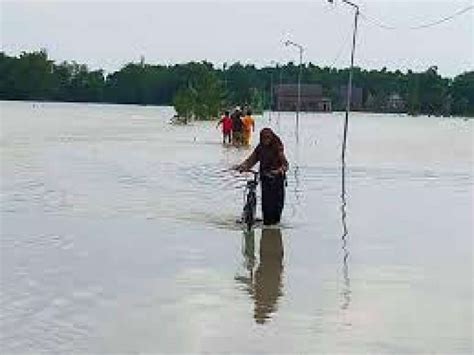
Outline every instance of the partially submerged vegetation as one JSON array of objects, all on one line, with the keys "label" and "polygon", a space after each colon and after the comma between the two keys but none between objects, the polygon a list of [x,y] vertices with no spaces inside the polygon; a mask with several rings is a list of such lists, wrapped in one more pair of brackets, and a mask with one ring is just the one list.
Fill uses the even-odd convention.
[{"label": "partially submerged vegetation", "polygon": [[186,86],[179,88],[174,97],[173,104],[177,113],[178,117],[182,118],[186,122],[191,119],[204,120],[214,119],[219,117],[219,112],[222,106],[224,99],[222,88],[218,79],[215,73],[204,65],[193,63],[192,68],[193,73],[188,81]]}]

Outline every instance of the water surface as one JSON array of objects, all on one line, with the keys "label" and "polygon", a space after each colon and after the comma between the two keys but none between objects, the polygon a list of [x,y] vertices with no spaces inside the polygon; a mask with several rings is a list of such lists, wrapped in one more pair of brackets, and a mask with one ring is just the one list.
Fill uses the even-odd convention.
[{"label": "water surface", "polygon": [[1,213],[0,346],[3,353],[26,352],[120,352],[357,353],[471,353],[473,349],[472,264],[473,122],[461,119],[353,113],[350,123],[347,160],[345,205],[341,199],[340,146],[343,114],[302,114],[297,141],[293,113],[274,113],[256,117],[257,129],[270,125],[282,136],[290,163],[286,203],[281,228],[258,229],[246,235],[235,221],[240,215],[245,178],[227,169],[247,156],[252,149],[224,147],[214,122],[200,122],[185,126],[170,126],[171,108],[53,103],[1,102]]}]

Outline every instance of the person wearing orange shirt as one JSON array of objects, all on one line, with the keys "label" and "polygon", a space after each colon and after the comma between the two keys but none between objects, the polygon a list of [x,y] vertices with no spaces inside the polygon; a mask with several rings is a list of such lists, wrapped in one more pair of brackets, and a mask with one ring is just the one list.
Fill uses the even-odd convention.
[{"label": "person wearing orange shirt", "polygon": [[252,113],[250,109],[246,111],[246,116],[242,119],[243,127],[243,144],[248,146],[250,143],[252,133],[255,129],[255,122],[252,116]]}]

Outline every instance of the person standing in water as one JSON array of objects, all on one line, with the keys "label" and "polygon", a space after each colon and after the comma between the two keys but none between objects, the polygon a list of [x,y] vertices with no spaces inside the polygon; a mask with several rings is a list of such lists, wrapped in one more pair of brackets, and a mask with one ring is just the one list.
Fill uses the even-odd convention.
[{"label": "person standing in water", "polygon": [[243,144],[247,146],[250,145],[251,137],[252,133],[255,129],[255,122],[252,116],[252,113],[250,109],[248,109],[245,116],[242,120],[243,126]]},{"label": "person standing in water", "polygon": [[242,118],[241,120],[242,113],[239,106],[234,111],[231,116],[232,122],[232,141],[234,145],[238,146],[242,144],[242,135],[243,127]]},{"label": "person standing in water", "polygon": [[232,126],[232,121],[230,117],[229,116],[229,111],[225,111],[223,116],[222,117],[219,121],[216,127],[217,128],[222,124],[223,144],[225,145],[227,140],[228,144],[232,143],[231,142]]},{"label": "person standing in water", "polygon": [[285,156],[283,143],[279,137],[269,128],[263,128],[260,133],[260,142],[248,158],[233,168],[240,172],[249,171],[257,162],[261,163],[259,168],[262,196],[262,207],[263,221],[264,225],[270,225],[279,223],[284,205],[285,189],[285,176],[288,169],[288,162]]}]

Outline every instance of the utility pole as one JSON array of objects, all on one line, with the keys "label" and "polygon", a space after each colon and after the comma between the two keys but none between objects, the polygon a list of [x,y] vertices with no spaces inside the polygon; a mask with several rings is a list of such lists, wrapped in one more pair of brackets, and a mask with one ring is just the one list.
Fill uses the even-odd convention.
[{"label": "utility pole", "polygon": [[[352,40],[351,58],[349,76],[347,90],[347,96],[345,117],[344,126],[343,140],[341,157],[344,169],[345,165],[345,160],[346,146],[348,127],[348,123],[349,113],[351,108],[352,92],[352,88],[353,72],[355,51],[356,41],[356,37],[358,25],[358,18],[360,13],[359,6],[350,1],[346,0],[340,0],[344,3],[354,8],[355,9],[354,26]],[[334,0],[326,0],[330,3],[333,3]]]},{"label": "utility pole", "polygon": [[275,61],[273,60],[269,63],[271,64],[270,81],[270,109],[269,113],[270,115],[269,119],[271,122],[271,114],[273,110],[274,106],[274,91],[273,72],[273,65],[277,66],[276,67],[277,70],[278,68],[278,63]]},{"label": "utility pole", "polygon": [[301,106],[301,86],[302,68],[302,64],[304,47],[299,44],[289,40],[288,40],[284,42],[285,46],[291,46],[295,47],[299,49],[299,57],[300,61],[299,66],[298,80],[297,91],[297,101],[296,120],[296,136],[298,140],[299,124],[299,114]]}]

